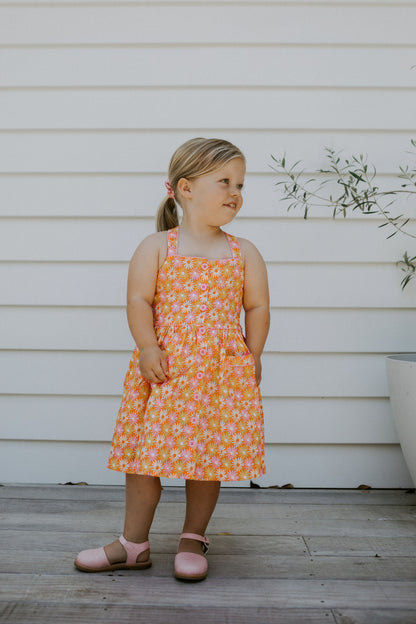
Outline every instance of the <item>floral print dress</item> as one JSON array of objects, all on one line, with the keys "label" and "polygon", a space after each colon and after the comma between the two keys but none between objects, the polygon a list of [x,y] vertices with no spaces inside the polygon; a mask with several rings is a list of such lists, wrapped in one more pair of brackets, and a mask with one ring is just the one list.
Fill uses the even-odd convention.
[{"label": "floral print dress", "polygon": [[256,384],[253,357],[246,347],[240,323],[244,278],[244,267],[239,244],[235,237],[225,233],[233,257],[215,260],[177,255],[178,228],[167,231],[168,251],[166,259],[158,273],[153,309],[155,329],[159,345],[167,354],[170,379],[160,384],[147,382],[140,374],[138,348],[134,350],[124,382],[124,391],[113,437],[108,467],[121,472],[184,479],[230,481],[245,480],[260,476],[265,472],[263,411],[259,389]]}]

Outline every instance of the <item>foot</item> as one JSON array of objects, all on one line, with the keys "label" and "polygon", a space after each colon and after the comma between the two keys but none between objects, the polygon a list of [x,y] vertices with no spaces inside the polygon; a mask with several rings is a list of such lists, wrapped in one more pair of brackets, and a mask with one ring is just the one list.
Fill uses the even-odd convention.
[{"label": "foot", "polygon": [[77,568],[86,572],[93,572],[108,571],[120,569],[143,569],[151,566],[151,561],[149,557],[149,541],[138,543],[127,541],[122,534],[118,541],[107,546],[94,549],[88,549],[80,552],[77,557],[74,563]]},{"label": "foot", "polygon": [[[121,563],[125,563],[127,559],[127,553],[124,547],[118,539],[110,544],[105,546],[104,549],[106,555],[111,565]],[[147,561],[149,559],[150,551],[151,550],[147,549],[141,553],[137,556],[136,561],[138,563]],[[136,543],[141,543],[139,542],[133,542]]]},{"label": "foot", "polygon": [[208,571],[208,562],[204,555],[208,549],[209,540],[205,537],[189,533],[185,533],[181,535],[178,551],[175,557],[174,568],[174,577],[181,580],[195,581],[199,581],[206,578]]},{"label": "foot", "polygon": [[179,544],[178,548],[177,553],[186,552],[202,555],[205,553],[203,543],[197,540],[188,538],[180,538]]}]

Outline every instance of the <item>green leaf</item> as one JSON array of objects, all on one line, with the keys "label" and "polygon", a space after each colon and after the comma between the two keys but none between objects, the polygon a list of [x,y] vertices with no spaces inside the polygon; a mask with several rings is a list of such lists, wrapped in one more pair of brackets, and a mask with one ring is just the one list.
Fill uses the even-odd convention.
[{"label": "green leaf", "polygon": [[365,182],[365,181],[362,177],[358,175],[353,171],[349,171],[350,175],[351,175],[356,179],[361,182]]}]

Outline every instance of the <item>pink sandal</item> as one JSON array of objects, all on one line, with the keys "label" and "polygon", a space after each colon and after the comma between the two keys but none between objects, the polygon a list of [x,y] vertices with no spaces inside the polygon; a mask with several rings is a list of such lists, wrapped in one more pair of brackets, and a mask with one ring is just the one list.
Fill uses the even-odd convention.
[{"label": "pink sandal", "polygon": [[137,557],[143,552],[149,549],[149,541],[138,544],[127,541],[122,534],[119,539],[127,554],[127,558],[124,562],[112,564],[110,563],[103,547],[95,549],[89,549],[81,551],[74,562],[74,565],[80,570],[87,572],[94,572],[109,571],[121,569],[145,569],[152,565],[150,558],[142,562],[137,562]]},{"label": "pink sandal", "polygon": [[[196,581],[204,580],[208,573],[208,563],[205,556],[189,552],[181,552],[176,554],[174,564],[174,575],[176,579]],[[203,543],[202,544],[204,554],[208,552],[209,543],[209,539],[206,537],[191,533],[182,533],[180,539],[184,538],[197,540]]]}]

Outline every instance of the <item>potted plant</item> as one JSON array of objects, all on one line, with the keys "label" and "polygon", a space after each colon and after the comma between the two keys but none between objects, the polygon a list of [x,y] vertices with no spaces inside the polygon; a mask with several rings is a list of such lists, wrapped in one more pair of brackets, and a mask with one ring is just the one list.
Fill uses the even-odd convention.
[{"label": "potted plant", "polygon": [[386,361],[387,375],[391,405],[396,429],[406,463],[414,484],[416,487],[416,353],[386,356]]},{"label": "potted plant", "polygon": [[[286,155],[279,159],[272,156],[273,162],[272,169],[283,175],[283,179],[277,182],[276,186],[283,186],[283,201],[289,201],[288,210],[300,207],[306,220],[311,209],[316,206],[325,206],[330,209],[334,218],[338,216],[346,217],[351,210],[364,216],[376,214],[384,221],[377,227],[387,227],[389,231],[388,238],[399,234],[416,240],[416,235],[409,230],[409,217],[403,214],[392,216],[391,207],[401,194],[405,194],[409,198],[416,193],[416,167],[411,168],[407,165],[399,168],[399,186],[386,191],[381,190],[376,183],[377,172],[374,165],[369,166],[366,158],[361,154],[347,159],[331,148],[325,148],[329,168],[317,170],[318,177],[306,179],[304,171],[297,169],[301,160],[288,167]],[[416,352],[386,356],[386,366],[391,405],[398,438],[412,479],[416,486]],[[404,273],[401,284],[403,290],[416,275],[416,256],[404,251],[403,256],[397,263]],[[413,155],[415,155],[416,140],[412,140]]]}]

